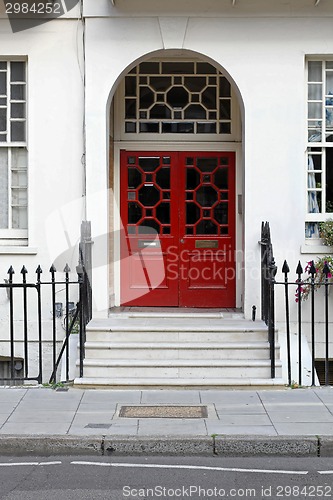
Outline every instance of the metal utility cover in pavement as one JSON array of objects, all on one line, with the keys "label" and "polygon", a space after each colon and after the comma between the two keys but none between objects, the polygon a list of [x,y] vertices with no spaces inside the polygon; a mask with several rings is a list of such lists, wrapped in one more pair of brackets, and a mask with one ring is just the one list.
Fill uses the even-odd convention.
[{"label": "metal utility cover in pavement", "polygon": [[207,406],[122,406],[119,413],[119,417],[130,418],[180,418],[184,419],[199,418],[208,418]]}]

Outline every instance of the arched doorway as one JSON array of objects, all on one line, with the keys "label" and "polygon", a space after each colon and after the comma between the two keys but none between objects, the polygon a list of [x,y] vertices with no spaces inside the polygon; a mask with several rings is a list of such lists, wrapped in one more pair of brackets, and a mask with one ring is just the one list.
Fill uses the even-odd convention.
[{"label": "arched doorway", "polygon": [[173,58],[146,61],[139,64],[126,75],[119,87],[114,99],[114,150],[112,154],[115,168],[114,183],[120,209],[120,240],[115,242],[115,252],[118,256],[114,277],[119,293],[115,300],[119,305],[205,307],[233,307],[240,305],[240,296],[237,292],[236,249],[239,244],[239,216],[236,212],[236,199],[240,192],[237,168],[240,161],[240,125],[238,103],[228,78],[213,65],[198,59]]}]

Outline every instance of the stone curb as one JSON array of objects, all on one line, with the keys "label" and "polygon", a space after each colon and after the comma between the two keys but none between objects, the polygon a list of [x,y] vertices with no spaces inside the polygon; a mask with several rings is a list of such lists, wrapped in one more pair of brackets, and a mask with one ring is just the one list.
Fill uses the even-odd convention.
[{"label": "stone curb", "polygon": [[55,455],[90,455],[103,454],[101,446],[102,440],[101,436],[72,436],[50,435],[5,435],[0,437],[0,454],[7,455],[40,455],[44,456]]},{"label": "stone curb", "polygon": [[333,437],[327,437],[323,438],[302,436],[273,436],[269,437],[257,436],[225,436],[203,437],[155,436],[140,437],[118,436],[114,437],[94,436],[22,435],[24,436],[2,435],[0,439],[0,455],[40,455],[44,456],[57,455],[99,455],[114,456],[139,455],[152,456],[163,455],[184,456],[189,455],[196,456],[258,456],[301,456],[305,457],[326,456],[333,456]]},{"label": "stone curb", "polygon": [[[215,446],[214,450],[216,455],[223,456],[304,456],[318,456],[318,437],[289,436],[274,436],[270,437],[258,436],[216,436],[214,439]],[[331,452],[333,457],[333,439]]]},{"label": "stone curb", "polygon": [[138,437],[132,437],[118,436],[113,438],[109,437],[105,439],[105,454],[110,455],[166,455],[183,456],[187,455],[212,456],[214,453],[214,443],[212,437],[205,437],[201,436],[195,437],[156,436]]}]

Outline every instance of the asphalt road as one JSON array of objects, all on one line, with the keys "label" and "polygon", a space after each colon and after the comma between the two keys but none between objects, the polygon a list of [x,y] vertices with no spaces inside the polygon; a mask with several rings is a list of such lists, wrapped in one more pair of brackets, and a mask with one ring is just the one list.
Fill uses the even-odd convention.
[{"label": "asphalt road", "polygon": [[323,458],[233,458],[211,457],[148,457],[83,457],[79,456],[53,457],[0,457],[0,498],[8,500],[92,500],[159,499],[176,499],[253,498],[257,499],[314,498],[333,498],[333,459]]}]

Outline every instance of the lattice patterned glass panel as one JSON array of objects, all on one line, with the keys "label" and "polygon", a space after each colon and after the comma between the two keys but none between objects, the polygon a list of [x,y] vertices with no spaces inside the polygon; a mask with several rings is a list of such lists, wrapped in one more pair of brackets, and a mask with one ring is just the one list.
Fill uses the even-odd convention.
[{"label": "lattice patterned glass panel", "polygon": [[200,157],[194,158],[190,156],[186,158],[186,183],[185,187],[186,209],[186,235],[225,235],[229,233],[229,190],[228,179],[229,173],[228,158],[221,156]]},{"label": "lattice patterned glass panel", "polygon": [[170,157],[150,156],[130,156],[127,158],[128,170],[127,198],[128,200],[128,230],[130,234],[170,234],[171,223],[170,202]]},{"label": "lattice patterned glass panel", "polygon": [[182,134],[231,134],[231,86],[227,79],[218,70],[208,63],[190,62],[147,62],[139,65],[125,78],[125,133]]}]

